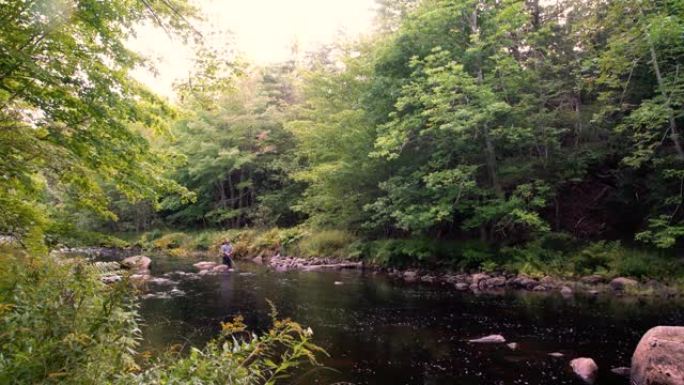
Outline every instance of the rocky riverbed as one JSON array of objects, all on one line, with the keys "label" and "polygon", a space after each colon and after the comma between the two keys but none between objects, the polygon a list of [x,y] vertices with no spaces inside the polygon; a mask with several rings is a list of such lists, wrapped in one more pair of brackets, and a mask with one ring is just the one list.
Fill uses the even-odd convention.
[{"label": "rocky riverbed", "polygon": [[543,277],[533,277],[502,272],[476,272],[472,273],[429,271],[431,270],[383,268],[364,264],[358,261],[352,261],[329,258],[302,258],[277,255],[268,259],[259,256],[254,262],[266,264],[277,271],[297,270],[312,271],[331,269],[369,269],[379,273],[384,273],[395,279],[410,283],[438,284],[452,287],[457,290],[479,292],[477,291],[521,290],[539,292],[558,292],[564,296],[571,296],[575,293],[579,292],[591,295],[607,294],[626,295],[655,295],[667,297],[681,296],[681,291],[654,280],[642,281],[629,277],[618,277],[610,278],[600,275],[591,275],[570,279],[547,276]]}]

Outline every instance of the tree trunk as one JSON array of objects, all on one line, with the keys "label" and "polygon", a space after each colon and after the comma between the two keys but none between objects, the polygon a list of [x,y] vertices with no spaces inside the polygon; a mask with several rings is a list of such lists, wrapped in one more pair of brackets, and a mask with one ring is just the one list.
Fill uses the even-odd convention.
[{"label": "tree trunk", "polygon": [[[500,185],[497,172],[496,151],[489,132],[489,128],[487,123],[482,124],[482,133],[484,137],[485,145],[485,155],[487,168],[492,186],[498,198],[499,197],[503,197],[503,191]],[[479,33],[477,8],[472,11],[470,23],[471,23],[471,34]],[[477,81],[480,86],[483,85],[483,74],[481,53],[478,53],[477,64]]]},{"label": "tree trunk", "polygon": [[[677,153],[680,159],[684,159],[684,151],[681,144],[678,133],[678,129],[674,115],[673,109],[670,103],[670,99],[665,92],[665,85],[663,80],[657,55],[653,42],[648,31],[644,29],[644,31],[649,48],[652,64],[657,80],[659,89],[663,98],[667,104],[669,125],[670,137],[674,144]],[[640,10],[642,18],[644,16],[643,10]]]}]

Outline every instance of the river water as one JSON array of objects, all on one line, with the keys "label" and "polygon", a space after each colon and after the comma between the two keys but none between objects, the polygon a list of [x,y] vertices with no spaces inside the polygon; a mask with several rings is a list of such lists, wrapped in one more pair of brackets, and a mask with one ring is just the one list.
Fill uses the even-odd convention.
[{"label": "river water", "polygon": [[[173,344],[201,344],[217,334],[220,322],[241,314],[252,331],[262,331],[270,324],[268,299],[274,303],[282,317],[288,317],[314,330],[314,342],[330,352],[330,358],[322,360],[326,368],[302,371],[292,378],[291,384],[324,384],[343,383],[384,385],[501,384],[581,384],[568,367],[569,359],[581,356],[593,357],[601,369],[597,384],[628,384],[627,380],[610,373],[612,367],[629,366],[631,354],[642,334],[654,325],[684,325],[684,304],[680,302],[630,297],[577,296],[567,299],[555,293],[514,292],[491,294],[463,293],[441,285],[406,284],[372,272],[352,271],[310,272],[276,272],[254,264],[240,263],[238,271],[226,275],[178,279],[176,287],[183,295],[167,296],[170,287],[150,285],[150,294],[142,302],[144,350],[159,351]],[[192,265],[196,260],[168,257],[155,257],[152,274],[159,275],[172,271],[193,271]],[[471,345],[467,340],[495,333],[501,334],[510,342],[518,343],[518,350],[512,350],[505,345]],[[552,352],[564,353],[562,358],[548,356]]]}]

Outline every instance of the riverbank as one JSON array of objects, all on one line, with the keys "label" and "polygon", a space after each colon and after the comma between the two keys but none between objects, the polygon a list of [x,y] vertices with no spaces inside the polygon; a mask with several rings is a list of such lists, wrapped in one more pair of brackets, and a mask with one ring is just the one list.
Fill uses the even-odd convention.
[{"label": "riverbank", "polygon": [[[457,271],[442,269],[399,268],[383,266],[363,261],[340,258],[311,257],[307,258],[288,256],[272,255],[262,252],[255,256],[243,256],[240,260],[268,266],[276,271],[286,271],[290,270],[309,271],[355,269],[364,269],[380,274],[385,274],[395,280],[410,284],[438,285],[460,291],[483,292],[491,292],[509,290],[515,290],[552,293],[557,292],[564,296],[571,296],[577,293],[589,295],[612,295],[655,296],[667,298],[684,296],[684,292],[681,285],[666,283],[653,278],[645,279],[620,276],[614,277],[598,274],[592,274],[574,277],[561,277],[549,275],[540,276],[532,276],[520,273],[501,271]],[[52,252],[65,256],[85,256],[91,259],[115,261],[143,253],[143,249],[136,247],[129,248],[79,247],[77,248],[63,248]],[[215,253],[205,250],[195,250],[183,255],[173,254],[177,256],[212,261],[216,259]],[[164,253],[163,249],[151,253]]]},{"label": "riverbank", "polygon": [[262,257],[258,258],[257,263],[265,263],[277,271],[295,270],[312,271],[335,269],[348,269],[361,268],[388,275],[394,279],[409,283],[416,283],[441,285],[461,291],[481,292],[486,291],[517,290],[540,292],[558,292],[564,296],[571,296],[575,293],[582,293],[592,295],[606,294],[673,297],[684,297],[684,291],[680,286],[668,285],[653,279],[642,281],[628,277],[617,277],[611,278],[597,274],[574,278],[546,276],[540,278],[519,274],[503,272],[462,272],[431,270],[389,268],[360,262],[341,259],[319,258],[301,258],[276,255],[264,261]]},{"label": "riverbank", "polygon": [[[628,248],[617,242],[597,242],[581,245],[558,235],[546,236],[523,247],[496,247],[469,241],[445,241],[425,239],[397,239],[363,240],[341,230],[316,231],[304,228],[269,229],[212,230],[185,232],[156,230],[141,234],[126,234],[129,255],[144,253],[164,253],[176,256],[191,256],[211,260],[216,258],[218,246],[226,238],[233,242],[236,258],[245,260],[267,261],[276,269],[294,269],[308,270],[321,269],[323,265],[347,264],[389,274],[393,278],[408,282],[436,283],[450,285],[459,290],[489,290],[512,289],[546,291],[580,291],[590,293],[614,292],[621,294],[660,295],[669,296],[684,292],[684,259],[647,250]],[[78,252],[80,248],[60,248],[64,252]],[[96,252],[107,254],[106,247]]]}]

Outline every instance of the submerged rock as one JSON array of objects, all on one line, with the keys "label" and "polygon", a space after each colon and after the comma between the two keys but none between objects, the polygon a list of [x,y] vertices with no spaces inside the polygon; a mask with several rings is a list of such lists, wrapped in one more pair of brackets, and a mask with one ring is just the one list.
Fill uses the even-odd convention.
[{"label": "submerged rock", "polygon": [[506,341],[504,337],[502,335],[494,334],[495,335],[491,335],[475,339],[472,339],[468,341],[471,343],[505,343]]},{"label": "submerged rock", "polygon": [[613,373],[620,376],[629,378],[631,369],[628,367],[615,367],[617,368],[612,368],[611,371]]},{"label": "submerged rock", "polygon": [[570,366],[575,374],[585,382],[589,384],[593,384],[596,379],[598,371],[598,367],[593,359],[584,357],[582,357],[573,359],[570,363]]},{"label": "submerged rock", "polygon": [[568,297],[573,295],[573,291],[570,287],[566,286],[562,286],[560,290],[561,295],[565,296],[563,297]]},{"label": "submerged rock", "polygon": [[335,281],[334,284],[335,285],[343,285],[343,282],[339,281]]},{"label": "submerged rock", "polygon": [[553,353],[549,353],[548,355],[555,358],[559,358],[564,357],[564,354],[559,352],[551,352]]},{"label": "submerged rock", "polygon": [[632,357],[631,370],[631,383],[635,385],[649,385],[653,384],[664,385],[684,385],[684,327],[672,326],[657,326],[647,331],[639,342]]},{"label": "submerged rock", "polygon": [[519,346],[518,343],[514,342],[510,343],[508,343],[507,346],[509,348],[512,350],[517,350]]}]

